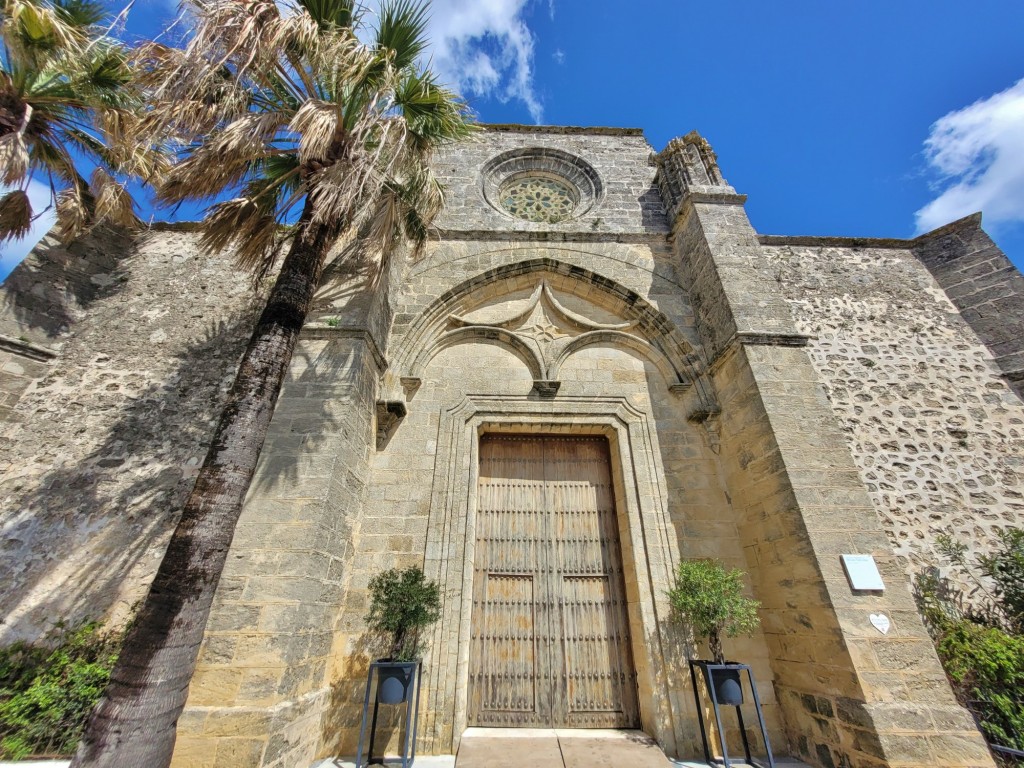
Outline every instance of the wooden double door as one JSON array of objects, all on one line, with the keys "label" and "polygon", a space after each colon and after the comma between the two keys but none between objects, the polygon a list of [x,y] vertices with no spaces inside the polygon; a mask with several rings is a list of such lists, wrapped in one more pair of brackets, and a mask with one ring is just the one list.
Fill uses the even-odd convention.
[{"label": "wooden double door", "polygon": [[512,727],[630,728],[639,726],[635,670],[632,658],[621,552],[606,438],[598,437],[571,438],[535,435],[486,435],[481,438],[474,571],[471,641],[469,725]]}]

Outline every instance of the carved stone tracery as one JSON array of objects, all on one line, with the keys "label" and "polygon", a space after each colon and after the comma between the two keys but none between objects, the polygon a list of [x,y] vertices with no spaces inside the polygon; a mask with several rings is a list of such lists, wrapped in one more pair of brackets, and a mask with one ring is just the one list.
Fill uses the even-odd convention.
[{"label": "carved stone tracery", "polygon": [[[394,366],[383,381],[386,394],[411,401],[430,361],[446,349],[463,344],[491,343],[504,348],[526,365],[534,381],[534,392],[542,399],[556,398],[560,385],[559,370],[577,352],[592,346],[617,348],[650,362],[660,373],[670,394],[695,398],[701,406],[713,406],[716,398],[706,379],[706,362],[666,316],[639,296],[605,277],[547,257],[516,261],[475,276],[437,298],[408,329],[394,355]],[[580,300],[569,308],[563,295]],[[495,288],[507,281],[507,293]],[[534,280],[523,279],[534,272]]]},{"label": "carved stone tracery", "polygon": [[485,336],[490,332],[499,329],[508,333],[525,343],[536,356],[541,375],[538,380],[552,382],[557,380],[557,372],[568,348],[575,340],[594,334],[600,334],[606,339],[608,332],[625,335],[632,326],[631,322],[601,323],[590,320],[564,307],[553,294],[546,282],[542,280],[527,300],[518,302],[505,312],[503,317],[489,321],[468,316],[451,315],[448,322],[451,329],[475,329]]}]

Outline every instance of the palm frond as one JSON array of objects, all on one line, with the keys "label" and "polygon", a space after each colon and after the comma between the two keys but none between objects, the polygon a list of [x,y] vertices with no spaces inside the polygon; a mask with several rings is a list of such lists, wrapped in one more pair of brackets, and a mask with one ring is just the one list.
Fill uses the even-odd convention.
[{"label": "palm frond", "polygon": [[338,113],[335,105],[324,101],[310,99],[301,106],[287,127],[300,136],[298,157],[301,164],[307,164],[315,160],[324,160],[337,137],[338,127]]},{"label": "palm frond", "polygon": [[95,223],[108,223],[128,229],[134,229],[139,227],[141,223],[135,211],[135,203],[125,186],[119,182],[100,166],[93,171],[89,189],[95,199],[94,214]]},{"label": "palm frond", "polygon": [[[142,85],[135,77],[137,66],[125,47],[99,26],[107,14],[101,0],[0,0],[3,15],[0,30],[4,45],[4,71],[0,81],[0,178],[22,184],[29,173],[50,182],[51,189],[69,187],[57,196],[58,232],[67,240],[103,220],[127,227],[139,224],[124,178],[129,176],[152,182],[167,168],[167,143],[164,128],[145,118]],[[95,167],[90,187],[76,166],[76,162]]]},{"label": "palm frond", "polygon": [[268,211],[257,200],[241,197],[219,203],[212,207],[204,220],[200,246],[218,252],[235,246],[234,256],[240,267],[250,273],[256,281],[260,280],[272,269],[278,249],[278,226],[272,210]]},{"label": "palm frond", "polygon": [[102,21],[107,15],[102,3],[91,0],[53,0],[53,4],[55,15],[68,26],[81,29],[95,25]]},{"label": "palm frond", "polygon": [[28,146],[25,140],[23,132],[17,131],[0,136],[0,177],[5,185],[11,186],[20,184],[27,174],[30,160]]},{"label": "palm frond", "polygon": [[0,239],[14,238],[19,240],[24,238],[31,230],[33,214],[31,204],[27,193],[19,188],[5,194],[0,200]]},{"label": "palm frond", "polygon": [[476,129],[471,119],[471,113],[465,102],[448,89],[438,84],[434,75],[426,71],[406,70],[395,88],[395,107],[402,112],[419,150],[426,151],[441,144],[462,140],[469,137]]},{"label": "palm frond", "polygon": [[426,49],[427,41],[425,34],[429,18],[426,4],[417,0],[386,0],[381,7],[374,44],[392,58],[392,64],[396,70],[403,70],[414,65]]},{"label": "palm frond", "polygon": [[359,25],[361,10],[353,0],[298,0],[294,10],[303,10],[322,28],[335,28],[353,29]]},{"label": "palm frond", "polygon": [[61,6],[49,6],[35,0],[3,0],[3,20],[0,33],[12,56],[39,64],[58,51],[84,48],[87,40],[86,30]]},{"label": "palm frond", "polygon": [[79,183],[75,183],[58,193],[56,199],[56,235],[63,242],[69,242],[86,231],[91,218],[94,205],[94,200],[87,190],[83,180]]}]

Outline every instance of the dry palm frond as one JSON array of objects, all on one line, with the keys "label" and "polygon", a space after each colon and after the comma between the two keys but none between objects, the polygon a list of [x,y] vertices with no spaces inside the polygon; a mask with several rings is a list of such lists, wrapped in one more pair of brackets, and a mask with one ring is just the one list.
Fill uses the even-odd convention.
[{"label": "dry palm frond", "polygon": [[289,129],[300,135],[299,146],[299,162],[305,166],[312,161],[322,161],[326,159],[330,149],[337,139],[339,114],[335,105],[318,99],[310,99],[302,104],[288,125]]},{"label": "dry palm frond", "polygon": [[203,222],[203,234],[200,241],[200,246],[218,252],[236,245],[235,258],[240,267],[251,273],[256,281],[261,280],[273,266],[279,244],[278,226],[273,214],[250,198],[236,198],[213,205]]},{"label": "dry palm frond", "polygon": [[141,223],[136,214],[134,202],[126,188],[102,168],[95,168],[90,181],[90,190],[95,200],[94,216],[96,223],[108,223],[128,229],[133,229],[139,227]]},{"label": "dry palm frond", "polygon": [[243,155],[222,155],[213,150],[211,146],[207,145],[193,151],[193,153],[170,169],[157,191],[157,199],[164,203],[176,203],[190,199],[211,199],[242,180],[250,168],[250,159]]},{"label": "dry palm frond", "polygon": [[8,186],[20,183],[25,177],[28,171],[29,163],[29,151],[23,132],[19,131],[0,136],[0,179]]},{"label": "dry palm frond", "polygon": [[12,238],[17,239],[23,239],[31,230],[33,214],[29,197],[25,191],[18,189],[9,192],[0,199],[0,239]]},{"label": "dry palm frond", "polygon": [[256,159],[265,156],[272,151],[271,144],[278,131],[287,121],[287,115],[274,111],[247,113],[231,122],[221,130],[210,144],[211,151],[223,156],[236,157],[246,156],[250,159]]},{"label": "dry palm frond", "polygon": [[320,237],[358,233],[361,249],[388,252],[404,237],[420,242],[442,199],[427,167],[431,149],[439,143],[467,135],[465,106],[414,64],[423,44],[424,12],[409,0],[387,0],[374,44],[363,44],[355,34],[358,13],[344,13],[340,5],[294,0],[283,12],[275,0],[190,0],[195,31],[185,48],[178,50],[153,44],[145,47],[138,57],[156,101],[151,120],[181,134],[183,160],[168,172],[157,196],[163,202],[210,199],[229,190],[234,199],[214,206],[204,221],[204,246],[214,249],[236,247],[240,262],[261,274],[276,252],[280,224],[293,221],[295,207],[308,200],[295,231],[299,236],[317,226]]},{"label": "dry palm frond", "polygon": [[77,184],[73,184],[62,191],[56,196],[56,235],[63,242],[67,243],[87,231],[90,217],[89,210],[81,190]]},{"label": "dry palm frond", "polygon": [[[58,233],[68,240],[95,224],[93,216],[127,226],[138,223],[126,186],[115,175],[137,177],[151,182],[167,168],[165,133],[143,117],[142,91],[133,78],[133,67],[125,48],[100,23],[107,13],[101,0],[0,0],[3,69],[0,79],[0,180],[21,183],[30,168],[37,180],[48,179],[52,191],[66,185],[71,188],[57,196]],[[82,160],[103,171],[93,176],[94,195],[76,167]]]},{"label": "dry palm frond", "polygon": [[138,178],[153,185],[170,169],[169,151],[166,136],[162,136],[146,116],[134,111],[120,110],[107,110],[98,115],[96,120],[108,162],[113,169],[122,174]]}]

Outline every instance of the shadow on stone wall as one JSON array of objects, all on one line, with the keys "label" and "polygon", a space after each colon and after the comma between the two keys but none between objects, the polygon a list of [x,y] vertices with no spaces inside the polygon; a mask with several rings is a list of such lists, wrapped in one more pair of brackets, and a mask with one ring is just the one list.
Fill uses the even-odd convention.
[{"label": "shadow on stone wall", "polygon": [[[196,473],[254,318],[251,310],[210,325],[201,337],[186,345],[172,358],[174,367],[161,379],[124,394],[75,401],[72,384],[79,370],[57,370],[36,385],[42,401],[52,387],[49,433],[43,425],[48,414],[34,413],[30,440],[55,442],[35,455],[36,464],[17,467],[0,487],[0,497],[7,512],[0,528],[0,583],[5,583],[0,603],[0,638],[35,636],[42,627],[59,620],[71,621],[111,614],[118,619],[142,596],[160,561],[167,539]],[[117,415],[102,422],[106,430],[98,436],[88,428],[86,409],[116,410]],[[36,473],[44,460],[52,459],[52,467]],[[108,389],[123,384],[112,376]]]},{"label": "shadow on stone wall", "polygon": [[124,232],[103,228],[66,245],[47,235],[3,283],[5,309],[12,314],[23,330],[42,332],[46,338],[54,338],[70,329],[78,314],[97,301],[117,293],[128,278],[118,272],[125,257],[131,254],[136,246],[131,235]]}]

